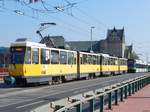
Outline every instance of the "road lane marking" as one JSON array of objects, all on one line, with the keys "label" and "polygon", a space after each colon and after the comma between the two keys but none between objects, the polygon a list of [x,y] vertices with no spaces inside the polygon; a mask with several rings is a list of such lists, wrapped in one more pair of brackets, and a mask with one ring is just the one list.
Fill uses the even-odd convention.
[{"label": "road lane marking", "polygon": [[30,106],[36,104],[44,102],[45,101],[36,101],[38,102],[31,103],[24,105],[16,107],[18,109]]}]

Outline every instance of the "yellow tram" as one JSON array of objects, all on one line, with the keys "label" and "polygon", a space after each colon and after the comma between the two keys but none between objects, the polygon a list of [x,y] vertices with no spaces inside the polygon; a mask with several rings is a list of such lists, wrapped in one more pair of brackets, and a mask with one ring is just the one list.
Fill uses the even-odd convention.
[{"label": "yellow tram", "polygon": [[99,76],[103,74],[107,74],[111,75],[116,74],[123,73],[127,72],[127,60],[123,58],[113,57],[106,54],[91,53],[85,52],[81,52],[70,50],[69,50],[54,48],[45,47],[47,46],[44,44],[26,41],[17,41],[13,43],[11,43],[11,48],[10,46],[11,56],[11,60],[9,68],[9,73],[11,78],[13,77],[15,81],[17,84],[38,83],[46,82],[55,83],[55,82],[59,83],[63,81],[76,79],[85,78],[93,78]]},{"label": "yellow tram", "polygon": [[17,83],[27,83],[42,82],[54,80],[55,81],[60,81],[65,79],[65,77],[68,78],[71,76],[75,76],[73,77],[76,78],[77,68],[77,52],[75,51],[66,50],[62,49],[50,48],[46,47],[46,45],[38,43],[30,42],[15,42],[11,44],[11,49],[10,47],[11,53],[11,57],[10,72],[10,76],[16,77],[15,78]]}]

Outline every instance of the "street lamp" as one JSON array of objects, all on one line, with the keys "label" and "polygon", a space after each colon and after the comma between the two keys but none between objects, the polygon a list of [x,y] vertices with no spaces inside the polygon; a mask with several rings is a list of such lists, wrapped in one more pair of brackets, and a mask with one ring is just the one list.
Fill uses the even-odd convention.
[{"label": "street lamp", "polygon": [[96,27],[92,26],[90,29],[91,39],[91,47],[90,52],[93,52],[92,45],[92,37],[93,29]]}]

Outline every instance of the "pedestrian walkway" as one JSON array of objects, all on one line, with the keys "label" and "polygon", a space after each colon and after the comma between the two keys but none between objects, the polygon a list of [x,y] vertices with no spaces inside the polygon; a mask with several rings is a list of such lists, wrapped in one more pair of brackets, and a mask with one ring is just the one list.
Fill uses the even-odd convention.
[{"label": "pedestrian walkway", "polygon": [[124,102],[119,102],[119,105],[115,106],[115,104],[112,108],[112,110],[104,110],[104,112],[150,112],[150,84],[148,85],[131,96],[127,97],[129,98],[123,101]]}]

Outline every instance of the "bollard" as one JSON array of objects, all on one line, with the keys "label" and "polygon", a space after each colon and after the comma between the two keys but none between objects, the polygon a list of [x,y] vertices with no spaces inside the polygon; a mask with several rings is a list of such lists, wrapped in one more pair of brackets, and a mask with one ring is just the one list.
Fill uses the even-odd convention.
[{"label": "bollard", "polygon": [[120,88],[120,101],[123,101],[123,88]]},{"label": "bollard", "polygon": [[112,93],[110,93],[112,92],[108,93],[108,109],[112,109]]},{"label": "bollard", "polygon": [[128,86],[129,96],[131,96],[131,84],[128,85],[129,87]]},{"label": "bollard", "polygon": [[82,103],[81,103],[77,105],[76,108],[76,112],[82,112]]},{"label": "bollard", "polygon": [[127,99],[127,86],[125,86],[125,99]]},{"label": "bollard", "polygon": [[115,90],[115,105],[118,105],[118,90]]},{"label": "bollard", "polygon": [[103,112],[104,108],[104,96],[100,96],[100,112]]},{"label": "bollard", "polygon": [[95,101],[96,100],[92,99],[88,102],[90,102],[90,112],[94,112],[94,109]]}]

